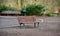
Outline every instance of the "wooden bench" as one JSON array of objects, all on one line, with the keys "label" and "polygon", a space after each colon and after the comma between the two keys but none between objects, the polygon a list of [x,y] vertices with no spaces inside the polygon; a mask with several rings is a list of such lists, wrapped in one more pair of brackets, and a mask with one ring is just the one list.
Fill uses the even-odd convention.
[{"label": "wooden bench", "polygon": [[[34,24],[34,27],[36,27],[37,22],[36,21],[36,17],[34,16],[18,16],[18,21],[20,25],[20,27],[22,23],[25,27],[25,24]],[[39,26],[39,21],[38,23],[38,28]]]}]

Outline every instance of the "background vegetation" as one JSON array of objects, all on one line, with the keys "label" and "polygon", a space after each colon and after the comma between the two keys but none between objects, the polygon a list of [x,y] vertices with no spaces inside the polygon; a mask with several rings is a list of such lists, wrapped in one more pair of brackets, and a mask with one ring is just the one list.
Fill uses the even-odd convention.
[{"label": "background vegetation", "polygon": [[8,11],[8,10],[12,11],[17,10],[16,8],[9,6],[4,5],[0,5],[0,12],[4,11]]},{"label": "background vegetation", "polygon": [[34,4],[28,4],[27,6],[22,8],[21,10],[21,14],[24,15],[24,14],[29,15],[42,15],[42,12],[45,6],[41,4],[36,4],[38,5]]}]

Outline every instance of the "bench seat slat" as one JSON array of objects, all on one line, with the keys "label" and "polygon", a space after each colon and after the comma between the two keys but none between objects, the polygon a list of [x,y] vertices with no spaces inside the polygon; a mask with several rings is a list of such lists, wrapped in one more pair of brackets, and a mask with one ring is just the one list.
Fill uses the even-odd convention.
[{"label": "bench seat slat", "polygon": [[18,19],[19,23],[35,23],[36,19],[35,16],[19,16]]}]

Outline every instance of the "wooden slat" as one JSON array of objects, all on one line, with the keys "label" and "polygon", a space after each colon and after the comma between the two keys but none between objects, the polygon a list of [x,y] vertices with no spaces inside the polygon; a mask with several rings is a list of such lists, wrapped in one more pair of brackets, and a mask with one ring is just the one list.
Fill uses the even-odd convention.
[{"label": "wooden slat", "polygon": [[34,16],[19,16],[18,19],[19,23],[34,23],[35,21],[36,20]]}]

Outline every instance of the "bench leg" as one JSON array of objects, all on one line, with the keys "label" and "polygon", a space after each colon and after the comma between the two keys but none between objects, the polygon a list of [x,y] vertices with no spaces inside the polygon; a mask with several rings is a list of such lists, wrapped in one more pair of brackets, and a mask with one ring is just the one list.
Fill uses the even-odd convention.
[{"label": "bench leg", "polygon": [[21,25],[24,23],[20,23],[20,28],[21,26]]},{"label": "bench leg", "polygon": [[37,25],[39,28],[39,21]]},{"label": "bench leg", "polygon": [[36,28],[36,23],[34,23],[34,28]]},{"label": "bench leg", "polygon": [[21,29],[21,25],[20,23],[20,27]]},{"label": "bench leg", "polygon": [[22,24],[25,28],[25,24],[24,23],[20,23],[20,28]]},{"label": "bench leg", "polygon": [[25,24],[23,23],[24,28],[25,26]]}]

